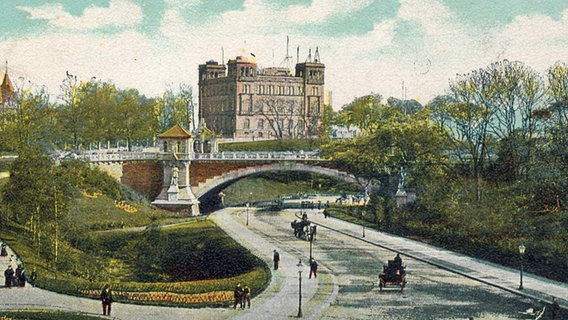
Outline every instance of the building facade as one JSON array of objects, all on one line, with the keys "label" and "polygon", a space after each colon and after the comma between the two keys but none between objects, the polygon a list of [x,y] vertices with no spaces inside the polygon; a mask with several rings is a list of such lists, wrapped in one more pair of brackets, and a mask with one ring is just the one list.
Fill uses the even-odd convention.
[{"label": "building facade", "polygon": [[313,61],[310,56],[306,62],[296,64],[294,75],[289,68],[265,68],[259,69],[255,59],[241,56],[229,60],[226,66],[211,60],[199,66],[199,116],[201,124],[225,138],[250,139],[281,139],[317,137],[324,105],[324,81],[325,65],[319,62],[319,54],[317,49]]}]

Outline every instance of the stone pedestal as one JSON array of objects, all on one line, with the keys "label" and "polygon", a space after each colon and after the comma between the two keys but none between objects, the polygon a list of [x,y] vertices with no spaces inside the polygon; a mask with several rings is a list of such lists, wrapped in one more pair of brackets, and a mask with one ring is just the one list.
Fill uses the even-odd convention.
[{"label": "stone pedestal", "polygon": [[154,205],[165,210],[189,214],[193,216],[200,215],[199,208],[199,202],[192,191],[189,182],[189,161],[174,161],[164,161],[164,177],[162,190],[156,199],[151,203]]}]

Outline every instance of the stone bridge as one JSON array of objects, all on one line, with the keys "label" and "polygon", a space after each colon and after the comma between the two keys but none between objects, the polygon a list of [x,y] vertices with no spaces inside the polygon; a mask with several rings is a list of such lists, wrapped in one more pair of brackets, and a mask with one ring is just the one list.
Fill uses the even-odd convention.
[{"label": "stone bridge", "polygon": [[153,204],[165,209],[199,215],[199,203],[211,207],[211,202],[218,201],[220,191],[232,183],[244,177],[264,172],[277,171],[301,171],[322,174],[353,183],[358,183],[355,176],[328,167],[329,162],[319,156],[318,152],[295,151],[275,152],[262,151],[232,152],[220,152],[213,150],[207,153],[195,152],[189,138],[182,142],[162,134],[158,144],[161,147],[140,149],[135,151],[114,149],[86,151],[72,156],[84,160],[101,168],[123,183],[153,199]]}]

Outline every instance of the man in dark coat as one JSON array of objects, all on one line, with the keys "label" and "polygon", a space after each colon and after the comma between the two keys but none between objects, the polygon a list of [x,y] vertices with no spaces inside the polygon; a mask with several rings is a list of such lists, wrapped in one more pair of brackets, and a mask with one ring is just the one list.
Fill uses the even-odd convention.
[{"label": "man in dark coat", "polygon": [[11,288],[12,284],[13,277],[14,275],[14,271],[11,265],[9,265],[7,269],[6,269],[4,273],[5,279],[5,287],[7,288]]},{"label": "man in dark coat", "polygon": [[279,254],[275,249],[274,251],[273,259],[274,265],[274,270],[278,270],[280,258]]},{"label": "man in dark coat", "polygon": [[313,274],[316,279],[317,277],[317,269],[318,265],[316,261],[312,258],[310,261],[310,270],[309,279],[311,279],[312,275]]},{"label": "man in dark coat", "polygon": [[240,283],[238,283],[234,290],[234,309],[236,309],[238,304],[242,309],[243,302],[242,300],[243,298],[243,291]]},{"label": "man in dark coat", "polygon": [[103,315],[107,315],[110,316],[111,311],[111,307],[113,300],[112,296],[112,292],[110,288],[110,285],[107,284],[103,289],[100,296],[101,298],[103,310]]},{"label": "man in dark coat", "polygon": [[1,244],[0,255],[2,256],[6,256],[8,255],[7,250],[7,246],[5,242],[3,240]]},{"label": "man in dark coat", "polygon": [[16,272],[15,272],[17,280],[18,280],[18,285],[19,287],[23,287],[25,286],[26,278],[25,271],[23,265],[19,264],[17,268],[16,267]]}]

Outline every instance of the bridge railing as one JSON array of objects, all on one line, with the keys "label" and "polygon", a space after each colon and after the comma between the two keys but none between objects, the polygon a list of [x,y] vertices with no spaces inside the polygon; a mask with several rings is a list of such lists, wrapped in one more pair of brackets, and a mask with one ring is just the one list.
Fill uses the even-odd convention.
[{"label": "bridge railing", "polygon": [[216,160],[220,161],[243,160],[274,160],[303,161],[307,160],[320,161],[322,160],[317,152],[313,151],[307,152],[241,152],[200,153],[190,154],[177,154],[158,152],[147,152],[123,151],[121,152],[112,152],[108,153],[96,152],[90,152],[79,154],[73,154],[73,158],[82,159],[92,162],[111,162],[157,160],[171,160],[206,161]]},{"label": "bridge railing", "polygon": [[263,160],[322,160],[318,153],[314,151],[308,152],[231,152],[209,153],[205,153],[195,154],[193,160]]}]

